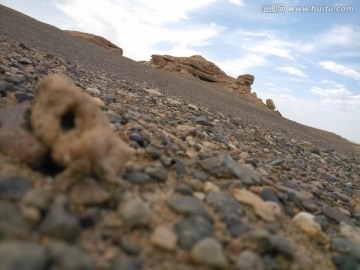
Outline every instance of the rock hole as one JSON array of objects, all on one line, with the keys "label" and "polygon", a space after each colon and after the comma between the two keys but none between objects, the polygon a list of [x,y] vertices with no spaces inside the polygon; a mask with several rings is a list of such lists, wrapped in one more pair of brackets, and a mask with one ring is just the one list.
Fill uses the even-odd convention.
[{"label": "rock hole", "polygon": [[71,111],[67,111],[61,118],[61,126],[64,131],[67,131],[73,129],[75,126],[75,114],[73,110],[69,110]]},{"label": "rock hole", "polygon": [[40,168],[39,168],[43,174],[53,176],[55,176],[64,170],[65,169],[61,166],[60,166],[52,159],[51,154],[52,153],[48,152],[42,161]]}]

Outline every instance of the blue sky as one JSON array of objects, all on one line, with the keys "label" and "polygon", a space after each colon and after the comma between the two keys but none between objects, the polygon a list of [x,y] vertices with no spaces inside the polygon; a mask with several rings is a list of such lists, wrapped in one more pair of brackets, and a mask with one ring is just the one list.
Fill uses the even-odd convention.
[{"label": "blue sky", "polygon": [[[29,15],[39,20],[61,28],[89,32],[103,36],[123,48],[124,55],[135,60],[149,60],[152,54],[169,54],[179,56],[186,56],[200,54],[216,64],[228,74],[234,77],[247,72],[256,76],[253,89],[261,99],[272,98],[280,112],[287,118],[308,125],[334,132],[350,140],[360,142],[360,0],[294,0],[290,1],[278,0],[174,0],[170,1],[156,0],[39,0],[35,1],[21,0],[0,0],[0,3]],[[290,9],[299,8],[304,10],[295,12]]]}]

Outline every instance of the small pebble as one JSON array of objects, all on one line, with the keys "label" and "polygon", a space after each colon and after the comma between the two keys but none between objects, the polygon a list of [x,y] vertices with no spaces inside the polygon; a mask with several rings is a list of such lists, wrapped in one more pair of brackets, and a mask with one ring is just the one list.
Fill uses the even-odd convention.
[{"label": "small pebble", "polygon": [[168,251],[173,251],[176,249],[177,237],[175,233],[170,229],[164,226],[159,226],[154,229],[154,230],[150,238],[150,241],[153,245]]},{"label": "small pebble", "polygon": [[237,256],[235,260],[235,264],[236,270],[264,270],[266,269],[262,260],[260,256],[256,253],[250,250],[246,250],[241,253],[241,254]]},{"label": "small pebble", "polygon": [[185,248],[183,249],[189,250],[200,240],[206,237],[213,235],[213,227],[211,223],[206,219],[200,216],[194,216],[180,221],[175,224],[175,229],[180,247]]},{"label": "small pebble", "polygon": [[191,249],[191,254],[195,261],[201,264],[217,269],[228,269],[228,262],[224,254],[222,246],[218,241],[212,238],[208,237],[201,240]]},{"label": "small pebble", "polygon": [[152,215],[151,211],[148,205],[139,198],[129,199],[131,200],[124,202],[120,202],[118,210],[121,217],[124,221],[127,227],[131,228],[139,226],[147,226],[149,225],[151,221]]}]

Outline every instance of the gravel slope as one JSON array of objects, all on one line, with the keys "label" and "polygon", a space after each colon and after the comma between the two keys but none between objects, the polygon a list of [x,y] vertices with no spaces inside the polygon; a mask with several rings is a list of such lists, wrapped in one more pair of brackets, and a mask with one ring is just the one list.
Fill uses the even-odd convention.
[{"label": "gravel slope", "polygon": [[220,86],[175,74],[173,74],[142,65],[132,60],[125,57],[115,55],[95,45],[72,36],[65,32],[55,27],[40,22],[25,15],[4,6],[0,5],[0,18],[1,24],[0,35],[25,44],[30,47],[34,48],[45,53],[50,53],[63,58],[76,61],[82,63],[88,68],[105,72],[111,77],[115,79],[125,79],[130,82],[134,82],[145,85],[158,88],[163,92],[176,96],[208,108],[214,112],[221,112],[225,114],[230,114],[234,116],[244,116],[249,117],[252,121],[264,123],[278,129],[285,128],[293,133],[295,137],[304,137],[317,141],[327,141],[338,144],[342,147],[351,147],[355,146],[340,137],[333,134],[305,126],[278,116],[277,114],[260,109],[256,106],[238,98],[234,98],[231,94],[224,92]]}]

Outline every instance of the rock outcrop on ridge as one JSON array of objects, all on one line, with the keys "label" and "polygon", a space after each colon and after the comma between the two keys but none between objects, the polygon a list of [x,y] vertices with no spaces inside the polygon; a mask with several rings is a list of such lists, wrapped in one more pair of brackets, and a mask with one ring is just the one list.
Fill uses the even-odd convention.
[{"label": "rock outcrop on ridge", "polygon": [[222,83],[227,83],[227,75],[217,66],[213,63],[207,60],[200,55],[196,55],[189,57],[176,57],[168,55],[152,55],[149,64],[153,67],[165,70],[171,72],[176,72],[185,75],[189,75],[200,79],[204,81]]},{"label": "rock outcrop on ridge", "polygon": [[228,75],[212,62],[207,60],[200,55],[195,55],[188,57],[178,57],[167,55],[152,55],[150,61],[146,63],[155,68],[161,69],[166,71],[178,73],[189,76],[192,76],[201,80],[214,83],[218,83],[223,86],[226,90],[239,95],[255,104],[265,108],[268,108],[256,95],[256,93],[251,93],[251,87],[255,79],[254,75],[248,74],[239,75],[236,79]]},{"label": "rock outcrop on ridge", "polygon": [[96,35],[88,33],[83,32],[66,30],[66,32],[67,32],[76,37],[78,37],[93,43],[106,49],[117,54],[122,56],[123,54],[123,49],[119,47],[103,37]]}]

